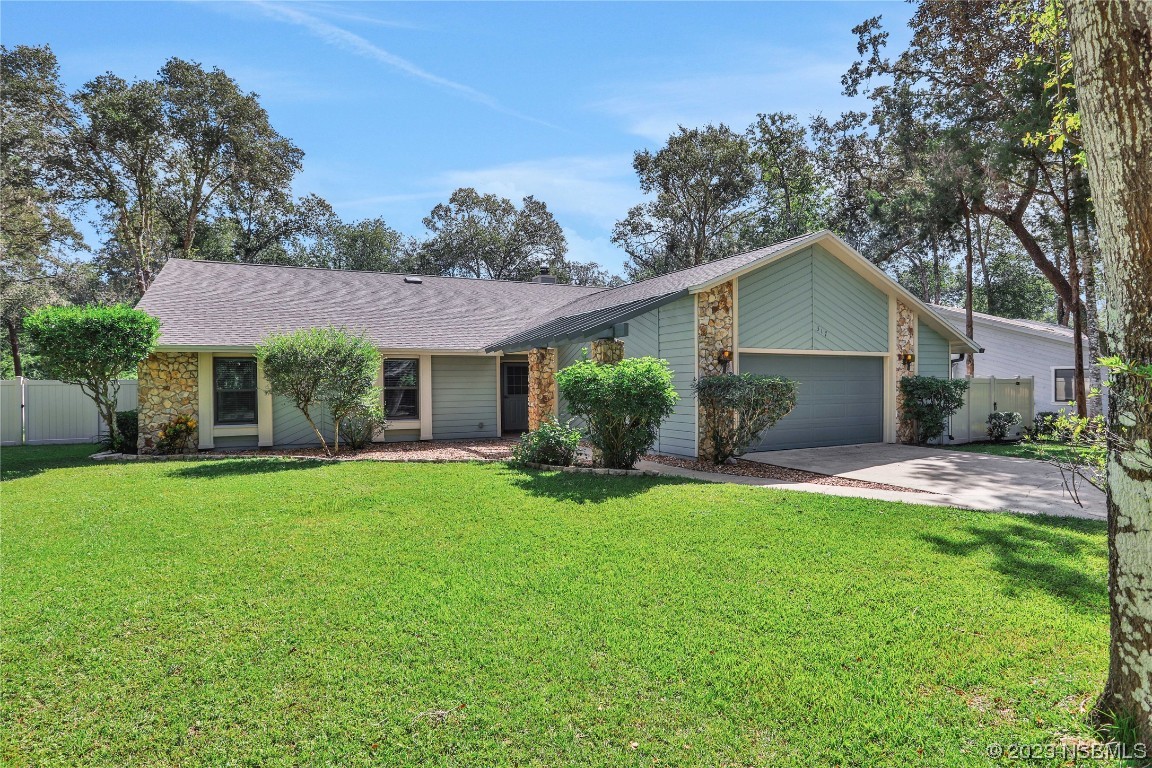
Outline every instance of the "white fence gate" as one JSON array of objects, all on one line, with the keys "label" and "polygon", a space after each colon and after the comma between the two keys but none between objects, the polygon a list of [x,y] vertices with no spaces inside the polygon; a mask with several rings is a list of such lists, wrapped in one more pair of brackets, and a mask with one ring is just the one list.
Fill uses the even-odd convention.
[{"label": "white fence gate", "polygon": [[1022,422],[1009,430],[1009,438],[1018,438],[1022,430],[1031,426],[1034,418],[1034,381],[1033,377],[1001,378],[968,378],[970,384],[963,407],[952,416],[950,430],[945,442],[951,444],[987,440],[987,419],[989,414],[995,411],[1021,413]]},{"label": "white fence gate", "polygon": [[[0,444],[6,445],[97,442],[106,432],[95,404],[83,391],[80,386],[51,380],[35,380],[20,377],[16,379],[0,381]],[[137,408],[137,380],[121,380],[117,401],[117,411]]]}]

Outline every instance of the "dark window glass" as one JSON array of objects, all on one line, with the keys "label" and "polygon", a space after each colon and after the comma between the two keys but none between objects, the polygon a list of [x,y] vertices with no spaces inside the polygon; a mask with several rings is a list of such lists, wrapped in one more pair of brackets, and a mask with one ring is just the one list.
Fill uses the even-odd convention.
[{"label": "dark window glass", "polygon": [[1054,370],[1054,401],[1062,403],[1071,402],[1075,400],[1075,368],[1067,368]]},{"label": "dark window glass", "polygon": [[412,359],[384,360],[384,408],[386,417],[390,419],[419,419],[418,404],[419,398],[418,360]]},{"label": "dark window glass", "polygon": [[527,395],[529,391],[528,384],[528,371],[527,366],[517,365],[510,365],[505,368],[505,377],[506,395],[510,396],[519,395]]},{"label": "dark window glass", "polygon": [[214,363],[214,383],[215,423],[220,424],[257,424],[257,402],[256,361],[251,358],[215,358]]}]

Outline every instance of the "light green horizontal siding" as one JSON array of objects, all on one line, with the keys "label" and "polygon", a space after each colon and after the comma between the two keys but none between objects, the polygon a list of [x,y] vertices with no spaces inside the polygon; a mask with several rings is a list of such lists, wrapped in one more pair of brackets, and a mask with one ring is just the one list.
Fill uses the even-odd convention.
[{"label": "light green horizontal siding", "polygon": [[673,383],[679,398],[672,415],[661,424],[657,450],[663,453],[695,457],[697,453],[696,415],[695,396],[692,388],[695,381],[696,360],[695,337],[695,296],[688,296],[657,309],[659,313],[659,357],[668,361],[673,371]]},{"label": "light green horizontal siding", "polygon": [[850,267],[820,246],[812,246],[782,260],[740,277],[738,292],[738,346],[745,348],[877,352],[888,351],[888,300],[886,295],[859,275]]},{"label": "light green horizontal siding", "polygon": [[950,378],[950,354],[947,340],[924,322],[918,318],[918,346],[917,355],[919,375],[946,378]]},{"label": "light green horizontal siding", "polygon": [[382,442],[388,443],[397,442],[418,441],[420,437],[419,429],[407,429],[403,430],[389,430],[384,433],[384,438]]},{"label": "light green horizontal siding", "polygon": [[432,431],[434,439],[460,439],[498,436],[496,358],[471,356],[432,356]]},{"label": "light green horizontal siding", "polygon": [[626,357],[643,357],[648,356],[659,357],[659,308],[639,316],[628,321],[628,335],[623,339]]},{"label": "light green horizontal siding", "polygon": [[[590,352],[590,341],[576,341],[574,342],[562,343],[557,346],[557,370],[561,370],[584,358],[586,351]],[[557,407],[558,419],[562,424],[571,421],[571,426],[582,431],[585,425],[584,421],[573,417],[568,410],[566,402],[558,391],[558,402]]]},{"label": "light green horizontal siding", "polygon": [[624,340],[626,358],[649,356],[667,360],[673,371],[673,383],[680,398],[671,416],[661,424],[656,450],[662,453],[694,457],[696,453],[695,399],[692,387],[695,377],[695,296],[688,296],[629,320],[629,334]]},{"label": "light green horizontal siding", "polygon": [[213,441],[215,449],[224,449],[222,450],[258,448],[258,436],[254,435],[234,436],[214,436]]}]

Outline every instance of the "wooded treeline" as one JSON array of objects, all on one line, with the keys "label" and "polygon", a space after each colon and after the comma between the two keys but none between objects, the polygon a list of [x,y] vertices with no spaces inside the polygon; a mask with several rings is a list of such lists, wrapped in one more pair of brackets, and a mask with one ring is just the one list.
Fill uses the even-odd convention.
[{"label": "wooded treeline", "polygon": [[[841,79],[845,93],[859,99],[859,110],[805,121],[785,112],[765,112],[743,130],[720,124],[678,129],[661,149],[636,152],[633,165],[646,200],[618,220],[611,239],[627,253],[626,278],[636,281],[827,227],[836,232],[922,299],[1010,317],[1050,320],[1079,328],[1096,359],[1098,254],[1096,226],[1084,169],[1063,6],[1056,0],[1014,0],[1006,4],[926,0],[915,10],[909,47],[890,52],[880,18],[867,19],[855,28],[860,58]],[[563,231],[544,202],[530,196],[519,202],[462,188],[429,212],[421,239],[401,234],[380,218],[345,222],[317,195],[296,196],[291,188],[305,153],[273,128],[258,99],[219,70],[172,58],[153,79],[130,82],[106,73],[69,94],[60,81],[56,60],[48,46],[3,50],[3,170],[2,285],[7,359],[19,365],[20,318],[43,303],[135,300],[168,257],[523,280],[547,265],[562,281],[601,285],[616,280],[596,264],[570,261]],[[102,241],[84,244],[73,221],[93,219]],[[1089,406],[1083,386],[1076,394],[1082,410]]]},{"label": "wooded treeline", "polygon": [[[1097,229],[1085,170],[1065,13],[1061,0],[1013,0],[1002,4],[923,0],[910,22],[913,37],[905,50],[892,52],[879,16],[855,26],[859,58],[841,79],[845,94],[859,99],[861,108],[833,118],[816,117],[807,125],[786,113],[763,114],[743,132],[721,124],[677,131],[658,152],[636,152],[633,165],[650,200],[633,208],[616,226],[613,238],[630,256],[626,269],[633,279],[691,266],[824,227],[833,230],[922,299],[1008,317],[1047,320],[1077,328],[1077,359],[1100,357],[1097,286],[1100,264]],[[1081,415],[1100,406],[1087,390],[1100,386],[1097,367],[1077,380],[1076,400]]]},{"label": "wooded treeline", "polygon": [[[2,189],[0,193],[0,285],[5,332],[4,375],[23,374],[21,319],[40,305],[137,300],[168,258],[176,258],[524,280],[547,266],[562,283],[607,284],[615,279],[596,265],[568,260],[565,235],[545,203],[528,196],[519,203],[464,187],[425,217],[426,236],[421,239],[402,235],[380,218],[342,222],[328,202],[314,194],[295,196],[292,183],[303,165],[303,151],[273,128],[256,94],[244,92],[225,72],[173,57],[154,78],[130,82],[111,73],[97,77],[70,94],[61,82],[56,58],[48,46],[2,49]],[[85,243],[75,222],[90,222],[102,238],[99,243]]]}]

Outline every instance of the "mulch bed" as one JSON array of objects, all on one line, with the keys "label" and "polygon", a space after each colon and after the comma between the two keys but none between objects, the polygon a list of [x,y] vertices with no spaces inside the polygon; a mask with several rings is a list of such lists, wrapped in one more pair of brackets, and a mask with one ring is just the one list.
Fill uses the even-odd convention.
[{"label": "mulch bed", "polygon": [[[480,440],[440,441],[411,441],[374,444],[359,451],[341,447],[340,453],[331,458],[337,460],[356,460],[438,462],[467,461],[502,461],[510,458],[513,447],[518,443],[518,439],[493,438]],[[327,458],[321,448],[303,447],[299,448],[253,449],[231,451],[219,450],[214,453],[231,457],[238,456],[267,457],[282,456],[316,458]]]},{"label": "mulch bed", "polygon": [[675,467],[703,472],[762,478],[821,485],[851,487],[914,493],[930,493],[922,490],[837,476],[821,474],[807,471],[739,459],[733,464],[715,465],[674,456],[658,454],[650,454],[642,457],[646,460]]}]

